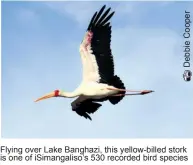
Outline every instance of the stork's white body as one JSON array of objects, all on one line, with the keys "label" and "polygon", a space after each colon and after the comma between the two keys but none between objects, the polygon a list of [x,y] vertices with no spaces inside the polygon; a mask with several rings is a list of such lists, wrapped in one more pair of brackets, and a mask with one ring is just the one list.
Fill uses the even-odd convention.
[{"label": "stork's white body", "polygon": [[[81,93],[84,96],[89,97],[94,99],[98,99],[103,98],[108,96],[113,95],[118,93],[118,91],[112,90],[107,89],[110,88],[116,88],[113,86],[107,85],[107,84],[92,82],[84,82],[77,88],[77,92]],[[76,90],[75,91],[76,93]]]},{"label": "stork's white body", "polygon": [[99,99],[106,98],[106,97],[114,95],[118,93],[118,91],[114,90],[110,90],[107,88],[115,88],[115,87],[107,85],[107,84],[92,82],[82,82],[80,86],[72,93],[74,93],[80,96],[79,97],[71,103],[71,107],[72,106],[74,110],[77,106],[78,105],[85,100],[90,99],[98,100]]}]

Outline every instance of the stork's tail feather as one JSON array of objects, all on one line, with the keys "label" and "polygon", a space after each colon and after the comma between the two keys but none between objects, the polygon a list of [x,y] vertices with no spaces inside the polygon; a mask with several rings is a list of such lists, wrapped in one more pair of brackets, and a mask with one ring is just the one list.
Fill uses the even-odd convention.
[{"label": "stork's tail feather", "polygon": [[[121,89],[125,89],[124,83],[122,82],[120,78],[116,75],[113,77],[112,78],[109,82],[108,85],[111,85],[117,88]],[[113,104],[115,105],[116,104],[122,100],[124,96],[124,95],[123,96],[109,97],[109,101]],[[120,91],[118,94],[124,94],[127,92],[123,91]]]}]

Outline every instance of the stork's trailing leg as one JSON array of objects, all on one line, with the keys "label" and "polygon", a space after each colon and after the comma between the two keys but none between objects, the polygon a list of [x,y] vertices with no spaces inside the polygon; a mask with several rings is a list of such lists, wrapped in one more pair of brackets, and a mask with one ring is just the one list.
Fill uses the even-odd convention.
[{"label": "stork's trailing leg", "polygon": [[137,92],[139,93],[131,94],[127,94],[129,93],[123,94],[117,94],[112,96],[119,96],[132,95],[142,95],[147,94],[155,91],[150,90],[146,90],[138,91],[130,90],[115,88],[106,88],[109,90],[123,91],[126,92]]}]

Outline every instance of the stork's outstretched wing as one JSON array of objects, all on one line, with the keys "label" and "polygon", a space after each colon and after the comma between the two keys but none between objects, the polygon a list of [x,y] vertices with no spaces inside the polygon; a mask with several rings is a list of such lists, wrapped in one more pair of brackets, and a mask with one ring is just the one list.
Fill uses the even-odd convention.
[{"label": "stork's outstretched wing", "polygon": [[111,26],[109,21],[112,16],[113,16],[114,12],[110,12],[110,8],[103,12],[106,6],[103,6],[99,12],[94,14],[87,29],[87,31],[83,40],[80,46],[80,51],[83,67],[83,81],[89,81],[102,82],[107,83],[114,75],[114,66],[113,57],[111,53],[110,42],[111,44]]},{"label": "stork's outstretched wing", "polygon": [[86,118],[87,120],[87,118],[91,120],[92,120],[90,116],[88,115],[95,112],[96,112],[101,105],[101,104],[94,102],[91,100],[85,100],[81,102],[76,101],[78,102],[75,103],[77,103],[76,105],[72,105],[72,110],[76,112],[77,114]]}]

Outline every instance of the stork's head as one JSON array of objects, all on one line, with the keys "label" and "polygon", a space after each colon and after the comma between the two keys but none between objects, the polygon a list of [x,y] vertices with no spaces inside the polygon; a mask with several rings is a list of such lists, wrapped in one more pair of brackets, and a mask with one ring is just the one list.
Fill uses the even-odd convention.
[{"label": "stork's head", "polygon": [[62,93],[62,91],[58,90],[56,90],[52,92],[41,97],[36,100],[35,101],[35,102],[46,99],[54,97],[63,96]]}]

